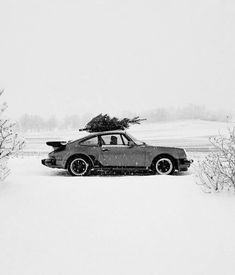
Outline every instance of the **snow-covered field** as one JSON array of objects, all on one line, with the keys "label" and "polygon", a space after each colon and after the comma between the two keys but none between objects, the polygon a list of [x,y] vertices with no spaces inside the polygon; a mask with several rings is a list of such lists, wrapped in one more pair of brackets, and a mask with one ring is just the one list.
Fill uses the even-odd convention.
[{"label": "snow-covered field", "polygon": [[[7,275],[65,275],[79,274],[110,275],[149,274],[170,275],[174,274],[187,275],[209,275],[234,274],[235,236],[235,200],[233,194],[204,194],[194,181],[193,168],[188,173],[172,176],[155,176],[151,175],[141,176],[94,176],[77,178],[70,177],[63,171],[50,169],[41,165],[39,157],[24,157],[15,158],[10,160],[11,174],[0,187],[0,275]],[[152,137],[153,133],[136,131],[138,137]],[[168,136],[174,135],[172,129]],[[203,135],[202,130],[198,135]]]},{"label": "snow-covered field", "polygon": [[[144,123],[141,125],[135,125],[131,126],[128,132],[137,138],[142,140],[149,144],[155,145],[184,147],[190,152],[207,151],[211,146],[208,140],[208,136],[218,135],[219,131],[224,132],[228,126],[233,127],[235,123],[214,122],[197,120],[189,120],[185,121],[162,122],[156,123]],[[51,140],[68,140],[77,139],[87,134],[87,132],[79,132],[78,130],[70,131],[63,131],[61,131],[34,133],[30,133],[24,134],[27,143],[24,152],[30,154],[35,153],[48,152],[51,148],[46,145],[46,141]]]}]

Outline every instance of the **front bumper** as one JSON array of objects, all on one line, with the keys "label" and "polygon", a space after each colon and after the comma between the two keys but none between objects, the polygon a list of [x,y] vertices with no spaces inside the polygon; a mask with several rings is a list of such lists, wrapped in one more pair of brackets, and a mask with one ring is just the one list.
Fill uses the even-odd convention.
[{"label": "front bumper", "polygon": [[56,159],[42,159],[41,162],[42,164],[48,167],[55,168],[57,168],[56,163]]},{"label": "front bumper", "polygon": [[178,164],[178,170],[181,171],[187,171],[190,166],[193,162],[193,161],[191,158],[190,160],[186,159],[179,159]]}]

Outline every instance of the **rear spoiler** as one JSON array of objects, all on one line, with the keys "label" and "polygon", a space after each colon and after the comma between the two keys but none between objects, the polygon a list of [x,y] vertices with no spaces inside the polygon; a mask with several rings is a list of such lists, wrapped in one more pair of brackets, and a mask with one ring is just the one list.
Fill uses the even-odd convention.
[{"label": "rear spoiler", "polygon": [[66,147],[67,141],[49,141],[45,143],[49,146],[52,146],[54,150],[58,149],[62,149]]}]

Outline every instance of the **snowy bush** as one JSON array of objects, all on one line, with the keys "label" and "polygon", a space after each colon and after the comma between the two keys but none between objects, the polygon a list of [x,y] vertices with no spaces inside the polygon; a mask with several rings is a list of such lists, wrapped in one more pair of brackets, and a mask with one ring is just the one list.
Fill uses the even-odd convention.
[{"label": "snowy bush", "polygon": [[231,190],[235,191],[235,128],[229,129],[226,135],[221,134],[215,137],[210,137],[210,143],[212,144],[213,148],[212,152],[203,160],[199,161],[199,165],[196,172],[197,176],[198,182],[203,187],[204,191],[209,192],[219,192],[223,190]]},{"label": "snowy bush", "polygon": [[[8,175],[10,171],[8,167],[8,163],[9,157],[14,155],[23,147],[24,143],[24,141],[19,138],[18,135],[15,131],[15,123],[6,118],[4,118],[3,113],[6,109],[8,105],[4,102],[0,107],[0,180],[4,180]],[[0,96],[2,95],[3,91],[0,91]]]}]

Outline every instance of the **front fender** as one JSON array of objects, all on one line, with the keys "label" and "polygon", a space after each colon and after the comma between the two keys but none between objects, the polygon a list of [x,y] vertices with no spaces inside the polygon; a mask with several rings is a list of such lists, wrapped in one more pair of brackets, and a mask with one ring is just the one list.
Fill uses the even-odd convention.
[{"label": "front fender", "polygon": [[147,156],[146,160],[147,162],[147,166],[151,166],[153,162],[158,156],[163,155],[168,156],[176,160],[176,162],[179,158],[179,150],[178,148],[170,147],[158,147],[152,146],[152,147],[147,149]]}]

